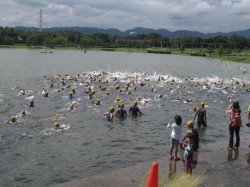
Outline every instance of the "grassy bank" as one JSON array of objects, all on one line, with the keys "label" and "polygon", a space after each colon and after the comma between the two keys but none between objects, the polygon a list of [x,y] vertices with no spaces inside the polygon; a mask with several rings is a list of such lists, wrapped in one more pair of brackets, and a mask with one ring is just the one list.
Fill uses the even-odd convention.
[{"label": "grassy bank", "polygon": [[[211,54],[207,53],[204,49],[186,49],[182,51],[178,48],[108,48],[108,49],[99,47],[101,48],[87,48],[87,50],[94,51],[112,51],[119,52],[140,53],[146,53],[151,52],[163,55],[167,53],[165,52],[175,55],[190,56],[195,53],[196,54],[192,56],[201,56],[206,53],[206,58],[211,58],[220,60],[233,62],[250,64],[250,50],[243,50],[239,52],[237,51],[232,51],[232,54],[228,55],[222,55],[220,56],[217,51],[215,51]],[[44,46],[28,46],[24,44],[16,44],[12,45],[0,45],[0,48],[14,48],[33,49],[44,49],[48,47]],[[79,46],[67,47],[58,47],[58,46],[54,48],[56,49],[73,50],[81,50],[83,49]],[[200,53],[201,55],[198,54]]]}]

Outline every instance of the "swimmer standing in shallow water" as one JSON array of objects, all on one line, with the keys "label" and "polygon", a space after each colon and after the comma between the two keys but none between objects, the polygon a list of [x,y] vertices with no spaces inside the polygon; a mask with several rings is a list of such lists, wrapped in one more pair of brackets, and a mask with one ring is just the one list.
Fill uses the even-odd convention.
[{"label": "swimmer standing in shallow water", "polygon": [[105,112],[104,115],[109,122],[112,122],[113,121],[115,108],[114,107],[110,107],[109,111]]},{"label": "swimmer standing in shallow water", "polygon": [[200,107],[197,111],[196,109],[196,113],[194,117],[193,122],[196,118],[197,115],[197,122],[198,128],[200,128],[202,124],[203,127],[207,127],[207,123],[206,110],[204,107],[205,107],[205,103],[203,102],[200,103],[201,109]]},{"label": "swimmer standing in shallow water", "polygon": [[134,101],[134,106],[130,107],[129,112],[130,115],[134,116],[138,116],[139,115],[137,114],[142,115],[142,113],[137,105],[137,101]]}]

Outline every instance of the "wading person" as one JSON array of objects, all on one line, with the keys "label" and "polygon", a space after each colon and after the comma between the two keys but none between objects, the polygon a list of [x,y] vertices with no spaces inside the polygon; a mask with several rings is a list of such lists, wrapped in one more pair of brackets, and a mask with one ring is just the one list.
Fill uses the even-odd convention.
[{"label": "wading person", "polygon": [[207,123],[206,110],[204,107],[205,107],[205,103],[203,102],[200,103],[201,108],[200,108],[197,110],[193,120],[194,121],[197,115],[197,123],[198,127],[201,127],[202,124],[203,127],[207,127]]}]

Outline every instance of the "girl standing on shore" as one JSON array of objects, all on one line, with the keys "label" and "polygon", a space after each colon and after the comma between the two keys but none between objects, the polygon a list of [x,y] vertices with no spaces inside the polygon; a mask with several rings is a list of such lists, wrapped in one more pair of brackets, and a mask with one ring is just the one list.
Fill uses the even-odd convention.
[{"label": "girl standing on shore", "polygon": [[[238,150],[238,148],[240,144],[240,138],[239,133],[242,122],[241,119],[241,113],[240,106],[238,101],[234,101],[232,105],[231,103],[226,111],[227,114],[230,114],[229,125],[229,129],[230,135],[228,148],[229,150],[233,149]],[[234,139],[234,132],[236,136],[236,142],[234,146],[233,147]]]}]

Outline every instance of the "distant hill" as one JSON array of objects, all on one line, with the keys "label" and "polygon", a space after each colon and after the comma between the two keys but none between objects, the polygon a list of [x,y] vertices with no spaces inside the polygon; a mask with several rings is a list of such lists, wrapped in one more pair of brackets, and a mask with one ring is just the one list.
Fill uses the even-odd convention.
[{"label": "distant hill", "polygon": [[[173,38],[195,37],[206,38],[212,36],[216,36],[221,35],[226,36],[230,36],[234,34],[241,36],[250,37],[250,29],[246,30],[231,32],[225,33],[221,32],[211,33],[203,33],[195,31],[182,30],[174,31],[174,32],[164,29],[153,29],[138,27],[135,28],[130,30],[122,31],[113,28],[107,29],[98,28],[84,27],[53,27],[51,28],[44,28],[44,31],[51,32],[62,31],[67,30],[71,30],[79,32],[83,34],[94,34],[98,33],[109,34],[114,34],[122,36],[127,36],[133,34],[135,35],[140,34],[144,34],[157,33],[164,37]],[[19,26],[14,28],[17,30],[21,30],[34,32],[38,32],[38,28],[32,27],[25,27]]]}]

